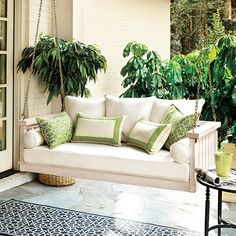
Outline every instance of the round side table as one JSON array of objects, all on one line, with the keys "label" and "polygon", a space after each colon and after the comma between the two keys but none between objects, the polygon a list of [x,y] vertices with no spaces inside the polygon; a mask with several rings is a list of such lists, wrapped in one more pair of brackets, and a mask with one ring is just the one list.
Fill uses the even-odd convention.
[{"label": "round side table", "polygon": [[[197,175],[197,180],[200,184],[205,186],[206,188],[205,212],[205,221],[204,236],[208,236],[210,230],[218,229],[218,236],[221,236],[221,229],[224,228],[232,228],[236,229],[236,224],[231,223],[226,221],[222,218],[222,192],[236,193],[236,183],[232,184],[227,182],[223,182],[219,185],[215,185],[210,183],[203,179],[202,178],[201,176]],[[209,227],[209,222],[210,202],[210,189],[214,189],[218,191],[218,217],[217,215],[218,224]],[[236,169],[231,169],[231,175],[235,176],[236,179]],[[207,170],[215,173],[214,169],[210,170]],[[235,230],[235,234],[236,236],[236,232]]]}]

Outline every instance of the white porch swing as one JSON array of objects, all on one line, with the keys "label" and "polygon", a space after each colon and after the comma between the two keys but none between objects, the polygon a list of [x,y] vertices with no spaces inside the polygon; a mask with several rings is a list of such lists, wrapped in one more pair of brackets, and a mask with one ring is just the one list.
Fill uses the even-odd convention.
[{"label": "white porch swing", "polygon": [[[220,122],[214,122],[202,121],[196,124],[198,107],[199,93],[199,88],[198,91],[195,109],[195,123],[193,129],[187,133],[186,137],[190,139],[189,150],[190,150],[189,161],[183,164],[188,170],[187,178],[183,181],[173,178],[165,178],[149,175],[143,175],[135,173],[127,173],[97,169],[84,168],[79,165],[75,166],[62,165],[57,163],[48,165],[40,162],[34,163],[25,160],[24,135],[27,131],[38,128],[38,125],[35,118],[25,119],[30,87],[31,75],[29,78],[27,88],[22,116],[23,120],[19,121],[20,129],[20,170],[28,172],[39,173],[43,177],[47,176],[54,179],[58,176],[64,184],[72,184],[74,181],[73,177],[122,183],[147,186],[186,191],[193,192],[196,190],[195,167],[198,167],[206,169],[214,166],[214,154],[217,149],[217,130],[220,126]],[[61,97],[65,97],[63,80],[62,65],[60,54],[60,46],[58,40],[58,32],[55,0],[51,0],[53,1],[54,22],[56,35],[56,42],[58,50],[58,58],[61,86]],[[42,6],[43,0],[40,0],[40,4],[36,31],[33,58],[31,66],[33,66],[35,59],[35,52],[37,43]],[[65,104],[64,102],[62,105],[62,110],[67,111]],[[45,116],[49,118],[57,116],[56,114]],[[48,148],[48,159],[52,153]],[[64,153],[66,163],[67,155],[68,154]],[[200,85],[200,81],[199,79],[198,89]],[[135,163],[139,163],[137,159]]]}]

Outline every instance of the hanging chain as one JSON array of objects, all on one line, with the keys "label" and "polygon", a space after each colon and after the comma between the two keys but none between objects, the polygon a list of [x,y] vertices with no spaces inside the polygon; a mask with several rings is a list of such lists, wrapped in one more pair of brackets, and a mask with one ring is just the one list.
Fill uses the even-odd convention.
[{"label": "hanging chain", "polygon": [[195,129],[197,125],[197,121],[199,117],[198,116],[198,110],[200,95],[200,88],[201,82],[202,66],[203,50],[204,49],[200,48],[199,59],[199,66],[198,79],[197,90],[197,94],[195,102],[195,109],[194,118],[193,131],[194,133],[194,127]]},{"label": "hanging chain", "polygon": [[31,84],[31,80],[33,76],[33,67],[35,62],[36,50],[37,42],[38,40],[39,30],[41,15],[42,10],[43,0],[40,0],[40,4],[39,7],[37,23],[35,37],[34,42],[34,46],[32,59],[31,68],[31,72],[28,79],[26,92],[25,97],[24,103],[23,112],[21,115],[21,116],[23,119],[24,120],[26,116],[27,107],[29,98],[29,92]]},{"label": "hanging chain", "polygon": [[65,97],[64,86],[64,82],[62,68],[62,62],[60,50],[60,47],[58,35],[58,27],[57,22],[56,9],[56,5],[55,0],[53,0],[54,22],[55,30],[56,44],[58,51],[58,60],[59,66],[60,82],[60,89],[62,105],[62,111],[65,111],[66,107],[65,106]]},{"label": "hanging chain", "polygon": [[204,33],[204,26],[202,26],[201,29],[200,44],[199,61],[199,67],[198,76],[197,91],[195,104],[194,121],[193,128],[193,133],[194,131],[194,127],[195,129],[197,125],[198,115],[198,110],[200,95],[200,88],[201,84],[202,72],[203,67],[202,65],[203,55],[204,39],[203,37]]},{"label": "hanging chain", "polygon": [[212,77],[210,65],[210,62],[208,62],[208,71],[209,85],[210,91],[211,101],[211,105],[213,120],[216,122],[217,119],[215,107],[214,103],[213,92]]},{"label": "hanging chain", "polygon": [[[208,57],[208,80],[210,92],[210,100],[212,112],[213,119],[216,123],[217,118],[216,113],[214,102],[213,91],[212,76],[211,69],[210,60]],[[208,31],[206,31],[207,35],[207,44],[209,45]],[[208,28],[208,24],[206,19],[206,28]],[[206,0],[206,4],[207,2],[207,0]],[[209,53],[208,51],[207,53]]]}]

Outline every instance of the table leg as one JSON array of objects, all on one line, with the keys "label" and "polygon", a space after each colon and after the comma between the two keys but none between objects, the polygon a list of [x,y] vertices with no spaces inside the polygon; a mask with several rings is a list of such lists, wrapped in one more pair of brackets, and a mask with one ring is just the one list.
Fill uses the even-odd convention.
[{"label": "table leg", "polygon": [[[222,214],[222,191],[220,190],[218,190],[218,222],[219,226],[221,224]],[[221,236],[221,228],[218,228],[218,236]]]},{"label": "table leg", "polygon": [[205,208],[205,231],[204,235],[207,236],[208,236],[209,224],[209,218],[210,202],[210,191],[209,187],[206,187],[206,193]]}]

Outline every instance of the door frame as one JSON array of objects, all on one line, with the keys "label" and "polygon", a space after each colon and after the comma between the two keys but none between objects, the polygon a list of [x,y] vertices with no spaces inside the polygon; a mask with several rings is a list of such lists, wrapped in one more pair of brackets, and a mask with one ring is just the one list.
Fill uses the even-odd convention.
[{"label": "door frame", "polygon": [[13,164],[13,148],[12,144],[13,138],[13,77],[14,73],[13,72],[13,38],[14,30],[13,32],[14,26],[13,27],[14,21],[14,0],[8,0],[7,3],[7,18],[1,18],[6,20],[7,24],[7,44],[6,53],[7,57],[6,78],[6,91],[7,89],[6,98],[6,132],[6,150],[0,152],[1,157],[0,158],[1,160],[3,157],[4,161],[1,164],[0,168],[0,172],[7,170],[12,168]]},{"label": "door frame", "polygon": [[14,92],[13,90],[14,98],[14,104],[13,111],[14,109],[13,119],[14,123],[13,130],[13,167],[15,170],[19,170],[19,163],[20,141],[22,142],[24,140],[20,140],[19,129],[19,121],[21,118],[21,112],[23,107],[24,101],[24,96],[26,88],[26,81],[28,78],[28,71],[24,74],[16,69],[17,65],[20,60],[22,52],[25,47],[29,45],[29,0],[14,0],[14,58]]}]

